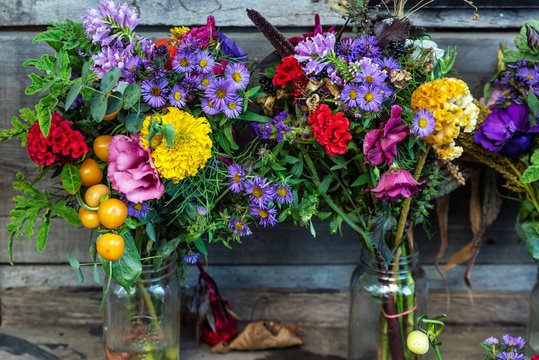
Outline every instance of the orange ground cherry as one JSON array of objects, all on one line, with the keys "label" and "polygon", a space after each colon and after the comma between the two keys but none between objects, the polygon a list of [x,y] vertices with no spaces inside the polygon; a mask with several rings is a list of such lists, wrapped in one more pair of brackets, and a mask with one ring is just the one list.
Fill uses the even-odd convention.
[{"label": "orange ground cherry", "polygon": [[112,135],[101,135],[94,140],[93,146],[93,150],[96,156],[101,160],[105,162],[108,162],[109,154],[109,148],[111,141],[113,137]]},{"label": "orange ground cherry", "polygon": [[110,229],[115,228],[122,225],[127,217],[127,207],[125,203],[118,199],[111,198],[106,200],[100,204],[98,210],[98,214],[101,224],[106,227]]},{"label": "orange ground cherry", "polygon": [[100,221],[98,215],[96,211],[91,211],[81,207],[79,210],[78,214],[79,218],[81,221],[83,226],[90,229],[94,229],[98,227],[100,225]]},{"label": "orange ground cherry", "polygon": [[99,255],[105,259],[109,261],[114,261],[119,260],[122,256],[124,252],[125,247],[125,243],[123,237],[119,235],[112,233],[105,233],[100,236],[97,240],[96,245],[96,249]]},{"label": "orange ground cherry", "polygon": [[79,172],[81,177],[82,185],[85,186],[91,186],[97,184],[101,182],[103,178],[103,173],[97,162],[93,159],[87,157],[82,163],[79,168]]},{"label": "orange ground cherry", "polygon": [[98,207],[100,204],[102,198],[107,195],[110,197],[111,191],[106,185],[102,184],[97,184],[90,187],[86,190],[85,197],[85,203],[90,207]]}]

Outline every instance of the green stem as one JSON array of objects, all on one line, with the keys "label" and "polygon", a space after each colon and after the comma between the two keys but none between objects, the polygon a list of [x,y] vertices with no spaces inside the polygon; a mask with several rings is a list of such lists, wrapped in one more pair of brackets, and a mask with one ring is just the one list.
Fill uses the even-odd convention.
[{"label": "green stem", "polygon": [[92,211],[97,211],[99,207],[91,207],[87,205],[86,204],[82,199],[81,199],[79,191],[75,195],[78,202],[80,206],[87,210]]},{"label": "green stem", "polygon": [[[539,212],[539,204],[537,201],[536,194],[533,189],[529,184],[520,182],[521,183],[526,191],[528,196],[527,197],[529,201],[533,204],[537,212]],[[518,177],[519,181],[521,181],[522,174],[520,172],[516,167],[509,159],[505,158],[505,161]]]},{"label": "green stem", "polygon": [[159,323],[156,311],[153,303],[150,296],[144,286],[140,281],[136,281],[137,285],[140,291],[141,291],[147,305],[148,309],[149,312],[155,327],[161,337],[163,336],[163,332]]},{"label": "green stem", "polygon": [[437,345],[433,345],[434,351],[438,360],[443,360],[438,347]]}]

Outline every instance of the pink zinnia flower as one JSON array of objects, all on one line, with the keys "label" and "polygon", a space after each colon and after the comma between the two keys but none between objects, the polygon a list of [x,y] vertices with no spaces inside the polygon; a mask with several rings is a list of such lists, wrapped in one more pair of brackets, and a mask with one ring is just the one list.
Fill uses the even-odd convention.
[{"label": "pink zinnia flower", "polygon": [[398,199],[402,196],[407,197],[411,197],[419,191],[418,185],[422,185],[425,181],[421,182],[417,182],[409,171],[399,168],[390,170],[382,175],[376,187],[372,189],[367,189],[367,191],[373,192],[376,197],[380,198],[384,202],[388,199],[394,201]]},{"label": "pink zinnia flower", "polygon": [[389,165],[393,165],[393,157],[397,157],[397,150],[396,145],[403,140],[409,133],[409,128],[406,124],[398,125],[402,120],[400,114],[402,110],[400,106],[394,105],[391,109],[391,116],[382,129],[375,129],[368,132],[365,137],[363,145],[363,151],[365,155],[365,162],[376,166],[385,162]]}]

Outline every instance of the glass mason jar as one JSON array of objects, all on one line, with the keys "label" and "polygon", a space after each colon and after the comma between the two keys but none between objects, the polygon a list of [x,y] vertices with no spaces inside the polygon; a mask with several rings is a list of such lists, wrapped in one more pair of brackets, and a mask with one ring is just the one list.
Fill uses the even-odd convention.
[{"label": "glass mason jar", "polygon": [[416,317],[426,313],[428,286],[426,275],[419,263],[419,255],[417,251],[409,255],[402,255],[392,261],[386,269],[381,259],[370,252],[364,247],[361,253],[360,263],[355,269],[350,282],[351,300],[349,318],[349,360],[407,360],[414,359],[414,355],[406,348],[406,340],[407,334],[416,328]]},{"label": "glass mason jar", "polygon": [[142,274],[129,290],[129,292],[113,280],[106,296],[103,309],[103,329],[106,360],[126,359],[179,360],[180,328],[180,285],[178,277],[177,257],[170,257],[162,263],[161,267],[155,270],[151,263],[143,263]]},{"label": "glass mason jar", "polygon": [[526,336],[527,345],[535,355],[539,352],[539,272],[538,270],[537,280],[532,290],[530,295],[529,314]]}]

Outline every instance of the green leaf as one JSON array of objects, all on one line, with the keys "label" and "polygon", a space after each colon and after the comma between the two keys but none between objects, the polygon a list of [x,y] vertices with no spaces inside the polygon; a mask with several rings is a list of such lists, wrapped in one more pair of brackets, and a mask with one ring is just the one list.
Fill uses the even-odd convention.
[{"label": "green leaf", "polygon": [[95,91],[92,95],[90,100],[91,104],[91,112],[93,119],[97,122],[101,122],[106,114],[107,106],[107,97],[103,94],[96,92]]},{"label": "green leaf", "polygon": [[125,119],[125,124],[127,131],[131,132],[132,133],[137,133],[142,129],[144,120],[145,118],[145,114],[141,113],[137,113],[131,112],[133,113],[129,113]]},{"label": "green leaf", "polygon": [[322,194],[327,192],[332,181],[333,181],[333,177],[329,175],[327,175],[319,185],[317,191],[317,192]]},{"label": "green leaf", "polygon": [[195,246],[200,252],[206,256],[208,255],[208,253],[205,245],[202,239],[200,238],[198,238],[193,242]]},{"label": "green leaf", "polygon": [[101,277],[98,265],[96,264],[94,264],[92,268],[92,273],[94,281],[99,285],[102,285]]},{"label": "green leaf", "polygon": [[390,211],[380,211],[374,218],[371,225],[371,231],[369,231],[369,239],[374,245],[384,262],[386,268],[394,257],[385,240],[391,235],[392,230],[395,225],[395,220],[392,215]]},{"label": "green leaf", "polygon": [[229,142],[229,146],[234,150],[240,149],[234,140],[232,132],[232,128],[231,126],[227,126],[224,130],[225,134],[226,137]]},{"label": "green leaf", "polygon": [[151,241],[154,242],[156,242],[156,236],[155,229],[152,223],[150,222],[149,221],[146,225],[146,233]]},{"label": "green leaf", "polygon": [[141,94],[141,89],[140,85],[136,84],[132,83],[134,84],[129,84],[125,90],[123,96],[124,103],[123,108],[127,110],[128,109],[132,107],[139,101]]},{"label": "green leaf", "polygon": [[520,223],[520,219],[517,219],[516,226],[516,231],[518,235],[525,243],[530,254],[535,260],[539,261],[539,234],[537,230],[537,224],[532,222],[528,222]]},{"label": "green leaf", "polygon": [[80,264],[78,260],[72,253],[68,252],[67,257],[68,257],[68,261],[72,268],[78,269],[80,268]]},{"label": "green leaf", "polygon": [[40,91],[45,87],[48,82],[48,80],[44,78],[33,73],[31,73],[28,75],[32,81],[32,85],[28,86],[25,90],[25,94],[27,95],[31,95]]},{"label": "green leaf", "polygon": [[41,98],[36,108],[37,110],[37,116],[39,123],[40,129],[44,137],[48,137],[49,132],[51,123],[52,115],[52,109],[57,105],[58,99],[50,94],[42,98]]},{"label": "green leaf", "polygon": [[263,123],[270,122],[272,119],[268,117],[261,115],[255,113],[251,111],[247,111],[240,115],[240,119],[243,120],[255,122],[259,122]]},{"label": "green leaf", "polygon": [[66,205],[66,200],[62,200],[57,203],[50,206],[51,210],[57,215],[65,219],[69,223],[74,226],[80,226],[81,224],[80,220],[78,216],[78,212],[72,207]]},{"label": "green leaf", "polygon": [[110,69],[103,77],[101,81],[100,88],[101,92],[107,93],[111,92],[118,82],[119,79],[121,75],[121,69],[117,67],[113,67],[115,68]]},{"label": "green leaf", "polygon": [[161,256],[161,257],[165,258],[169,256],[174,252],[181,242],[183,240],[179,237],[161,243],[157,249],[157,256]]},{"label": "green leaf", "polygon": [[116,91],[111,94],[108,98],[106,114],[111,114],[115,112],[116,111],[121,109],[123,105],[122,95],[121,93]]},{"label": "green leaf", "polygon": [[530,123],[533,127],[537,122],[537,119],[539,115],[539,100],[531,90],[531,88],[529,92],[528,90],[528,98],[527,102],[529,107],[531,111],[530,119]]},{"label": "green leaf", "polygon": [[84,277],[80,268],[78,269],[77,270],[78,281],[81,283],[85,282],[84,281]]},{"label": "green leaf", "polygon": [[74,195],[78,192],[82,184],[80,174],[77,167],[72,164],[66,164],[62,169],[61,175],[61,179],[63,187],[69,194]]},{"label": "green leaf", "polygon": [[101,263],[106,274],[110,274],[112,268],[112,278],[128,292],[133,283],[138,279],[142,271],[142,266],[139,253],[136,247],[133,237],[129,232],[125,232],[122,236],[125,242],[125,249],[123,255],[119,260],[112,262],[106,260],[99,256]]},{"label": "green leaf", "polygon": [[83,86],[79,83],[74,83],[71,87],[66,97],[65,104],[65,110],[69,109],[76,99],[79,94],[82,87]]},{"label": "green leaf", "polygon": [[360,175],[350,186],[353,187],[360,186],[368,183],[370,179],[370,173],[367,172]]},{"label": "green leaf", "polygon": [[539,165],[539,149],[536,149],[533,153],[530,160],[533,165]]},{"label": "green leaf", "polygon": [[527,183],[531,183],[536,181],[539,180],[539,165],[531,165],[524,171],[521,178],[521,182],[527,184]]},{"label": "green leaf", "polygon": [[88,77],[90,73],[90,61],[89,63],[88,61],[83,64],[81,72],[81,77],[83,82],[86,83],[88,79]]},{"label": "green leaf", "polygon": [[38,226],[36,240],[37,250],[40,252],[44,250],[46,245],[49,231],[50,227],[51,216],[51,212],[48,208],[44,213],[42,219],[41,224]]}]

